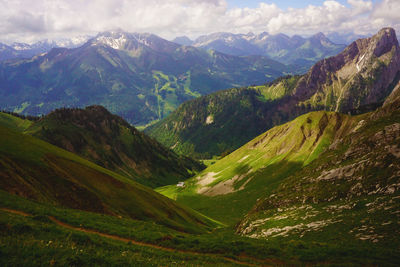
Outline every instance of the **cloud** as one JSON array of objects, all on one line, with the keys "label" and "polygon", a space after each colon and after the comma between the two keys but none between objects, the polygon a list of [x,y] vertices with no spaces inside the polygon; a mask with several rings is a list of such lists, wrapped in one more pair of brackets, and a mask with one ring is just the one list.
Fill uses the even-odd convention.
[{"label": "cloud", "polygon": [[283,32],[289,34],[312,34],[320,31],[325,32],[339,31],[344,33],[353,32],[360,34],[372,34],[384,26],[391,26],[400,31],[399,18],[400,0],[382,0],[375,4],[368,0],[348,0],[345,5],[333,0],[328,0],[319,5],[310,5],[303,8],[290,8],[282,11],[276,4],[261,3],[255,8],[239,8],[229,9],[227,0],[128,0],[37,0],[33,1],[23,0],[0,0],[0,40],[34,41],[40,39],[46,38],[69,37],[77,35],[94,34],[101,31],[118,28],[132,32],[152,32],[166,38],[171,38],[180,35],[187,35],[191,37],[218,31],[239,32],[259,32],[266,31],[272,33]]},{"label": "cloud", "polygon": [[18,33],[20,32],[25,33],[23,32],[41,33],[46,32],[46,24],[45,19],[43,15],[38,15],[32,14],[28,12],[21,12],[20,14],[16,15],[9,16],[7,22],[6,20],[7,30],[10,32],[14,32]]},{"label": "cloud", "polygon": [[371,16],[375,23],[377,25],[381,26],[390,25],[398,30],[400,30],[400,1],[396,0],[383,0],[382,2],[378,3]]}]

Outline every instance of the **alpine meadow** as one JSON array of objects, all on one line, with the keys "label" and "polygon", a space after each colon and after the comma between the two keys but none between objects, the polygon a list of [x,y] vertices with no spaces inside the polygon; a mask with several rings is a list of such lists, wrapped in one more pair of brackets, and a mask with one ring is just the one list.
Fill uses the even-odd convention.
[{"label": "alpine meadow", "polygon": [[109,0],[77,1],[16,0],[0,2],[0,266],[400,266],[400,48],[398,34],[400,30],[400,2],[396,0],[247,1],[225,0],[155,0],[139,1]]}]

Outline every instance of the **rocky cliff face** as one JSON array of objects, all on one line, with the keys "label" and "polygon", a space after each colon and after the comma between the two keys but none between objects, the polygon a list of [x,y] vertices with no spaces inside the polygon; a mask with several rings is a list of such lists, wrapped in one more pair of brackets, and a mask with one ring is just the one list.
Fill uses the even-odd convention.
[{"label": "rocky cliff face", "polygon": [[390,94],[394,86],[400,78],[400,51],[395,31],[391,28],[384,28],[371,38],[360,39],[354,42],[350,45],[341,53],[336,56],[323,60],[314,65],[307,74],[302,77],[294,91],[294,96],[301,100],[301,102],[315,106],[321,106],[329,110],[334,110],[340,112],[346,112],[361,108],[370,105],[377,105],[383,103],[384,99]]}]

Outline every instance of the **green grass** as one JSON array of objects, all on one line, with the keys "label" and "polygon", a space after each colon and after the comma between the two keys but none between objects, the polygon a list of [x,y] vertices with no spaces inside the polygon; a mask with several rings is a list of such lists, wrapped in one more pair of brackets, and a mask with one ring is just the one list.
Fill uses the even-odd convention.
[{"label": "green grass", "polygon": [[216,163],[220,158],[219,157],[215,157],[212,159],[205,159],[201,160],[202,163],[207,167],[208,167]]},{"label": "green grass", "polygon": [[[84,258],[95,259],[102,255],[109,255],[109,262],[116,264],[120,261],[124,262],[121,252],[125,251],[129,252],[133,250],[144,251],[148,256],[149,265],[165,264],[182,259],[189,262],[185,264],[205,265],[212,264],[218,265],[223,264],[232,265],[221,257],[227,257],[235,259],[244,254],[261,260],[279,258],[278,248],[260,241],[233,235],[222,229],[200,235],[189,234],[176,231],[170,228],[152,223],[124,218],[50,206],[46,204],[37,203],[0,191],[0,206],[27,212],[33,216],[27,217],[6,213],[0,210],[0,240],[2,255],[8,255],[18,262],[24,261],[26,257],[41,257],[42,262],[48,259],[43,255],[49,247],[54,249],[55,259],[59,261],[69,257],[82,249]],[[47,216],[53,216],[63,222],[79,227],[96,230],[100,232],[127,238],[131,238],[138,241],[173,249],[203,253],[210,253],[213,255],[201,254],[197,255],[181,252],[169,252],[133,245],[128,245],[91,234],[86,234],[66,229],[55,225]],[[142,260],[140,253],[133,256],[131,260]],[[12,240],[26,240],[19,245]],[[254,261],[250,258],[246,258],[241,261]],[[96,251],[105,253],[94,253]]]},{"label": "green grass", "polygon": [[[182,228],[171,227],[171,223],[155,224],[152,220],[136,220],[127,216],[120,217],[65,208],[48,203],[38,203],[0,191],[0,206],[27,212],[34,216],[25,218],[0,212],[0,253],[10,259],[3,264],[25,265],[28,261],[33,265],[39,265],[37,258],[42,258],[41,262],[82,265],[122,265],[170,265],[173,260],[177,266],[198,265],[232,266],[223,256],[256,263],[266,259],[263,264],[357,266],[374,265],[397,266],[400,261],[398,234],[377,242],[359,240],[356,234],[369,235],[370,228],[363,232],[363,225],[373,226],[375,234],[384,235],[398,231],[396,222],[388,223],[391,213],[399,209],[399,197],[394,202],[391,195],[378,198],[373,196],[356,198],[345,202],[341,201],[303,205],[298,203],[291,206],[279,205],[273,208],[249,212],[260,197],[270,196],[278,190],[290,193],[278,199],[286,201],[297,196],[289,185],[286,190],[281,186],[289,182],[293,185],[303,181],[293,176],[306,168],[314,172],[316,162],[323,160],[330,163],[330,153],[345,152],[347,145],[334,152],[325,150],[333,138],[341,138],[350,132],[359,121],[369,116],[352,117],[329,112],[313,112],[300,117],[292,122],[276,127],[261,135],[238,150],[212,164],[200,176],[209,172],[220,172],[210,185],[214,186],[230,179],[231,175],[244,174],[253,169],[249,176],[234,184],[235,191],[246,183],[244,189],[233,193],[211,197],[197,194],[196,177],[185,182],[185,188],[173,186],[159,188],[158,191],[226,224],[221,224],[197,213],[196,218],[208,221],[215,228],[208,231],[195,231],[187,225],[191,231],[181,232]],[[167,252],[120,243],[93,235],[76,232],[61,228],[48,221],[47,216],[53,216],[66,223],[165,247],[197,252],[219,254],[215,256],[186,254],[182,252]],[[19,140],[14,157],[22,154],[27,163],[31,162],[29,146],[34,152],[57,153],[58,148],[52,146],[37,152],[40,141],[28,136],[23,140],[15,137],[18,133],[1,128],[2,140]],[[247,227],[246,220],[253,222],[260,219],[265,221],[247,234],[256,236],[264,231],[276,229],[276,233],[260,240],[236,235],[234,231]],[[398,121],[397,115],[368,124],[357,135],[371,135],[388,125]],[[314,197],[324,197],[332,187],[324,186],[316,192],[308,191],[309,185],[301,185],[303,189]],[[307,224],[331,219],[336,220],[314,231],[308,231]],[[353,208],[338,212],[332,207],[349,205]],[[391,203],[387,208],[380,209],[382,203]],[[319,159],[321,153],[329,153],[325,159]],[[57,161],[59,167],[63,167],[64,161]],[[289,234],[278,234],[287,231],[281,229],[290,229]],[[350,191],[340,185],[339,190]],[[82,166],[89,164],[82,159]],[[250,258],[240,258],[243,254]],[[241,219],[241,225],[235,225]],[[91,177],[85,174],[80,177]],[[1,153],[7,152],[6,147]],[[292,228],[299,225],[300,229]],[[65,157],[64,152],[59,157]]]},{"label": "green grass", "polygon": [[[195,255],[177,252],[164,251],[121,242],[109,239],[92,234],[87,234],[66,229],[56,225],[50,221],[45,220],[46,217],[37,215],[32,217],[25,218],[20,216],[0,211],[0,254],[1,252],[0,263],[3,266],[40,266],[47,265],[68,266],[89,266],[93,265],[98,266],[165,266],[173,264],[175,266],[201,265],[224,266],[230,266],[235,265],[221,257],[216,257],[200,255]],[[167,240],[171,237],[165,231],[164,235],[152,233],[153,237]],[[133,224],[131,227],[138,229],[137,225]],[[140,228],[144,228],[142,224]],[[147,234],[151,234],[148,230]]]},{"label": "green grass", "polygon": [[[0,210],[0,260],[2,266],[19,265],[41,266],[47,264],[84,266],[91,265],[109,266],[124,265],[157,266],[163,265],[190,266],[236,266],[231,262],[227,261],[224,257],[256,264],[275,265],[328,264],[344,266],[363,266],[364,264],[394,266],[399,262],[398,251],[390,248],[384,249],[380,246],[362,243],[341,243],[334,239],[335,235],[331,235],[331,242],[314,241],[316,236],[288,238],[276,238],[266,241],[237,236],[232,233],[233,229],[228,228],[215,230],[211,233],[197,235],[181,233],[166,227],[147,222],[51,206],[34,202],[0,191],[0,206],[27,212],[33,216],[25,217]],[[61,227],[49,220],[47,216],[53,216],[62,221],[74,226],[86,228],[143,242],[190,252],[209,253],[196,255],[177,251],[171,252],[120,242],[95,235],[79,232]],[[289,211],[282,211],[272,216],[277,216]],[[295,223],[288,220],[288,225]],[[347,231],[345,226],[341,231]],[[304,216],[298,212],[299,217]]]},{"label": "green grass", "polygon": [[202,165],[192,159],[180,156],[140,132],[121,118],[110,113],[101,106],[91,106],[84,109],[62,109],[54,111],[48,115],[33,123],[24,133],[34,136],[59,147],[72,152],[99,165],[147,186],[154,187],[176,183],[180,180],[190,177],[191,173],[203,169]]},{"label": "green grass", "polygon": [[17,131],[21,131],[21,132],[27,129],[33,122],[29,120],[20,118],[6,113],[0,112],[0,125],[2,125],[6,127]]},{"label": "green grass", "polygon": [[[184,189],[173,185],[158,188],[157,191],[184,204],[225,223],[232,225],[238,222],[252,207],[256,202],[258,198],[267,194],[277,187],[282,181],[314,160],[329,147],[332,141],[347,132],[349,128],[361,119],[331,112],[319,111],[321,112],[313,112],[303,115],[288,123],[275,127],[251,141],[237,150],[212,164],[196,176],[186,181]],[[201,189],[208,186],[211,191],[224,183],[234,178],[237,179],[227,191],[210,196],[197,193]],[[214,179],[203,187],[198,184],[198,180],[214,172]]]},{"label": "green grass", "polygon": [[1,188],[16,192],[42,202],[49,203],[108,214],[117,214],[128,217],[154,221],[183,231],[196,232],[206,231],[216,226],[214,222],[194,212],[171,201],[167,198],[156,193],[150,189],[135,182],[130,179],[108,170],[66,151],[30,136],[21,134],[12,130],[0,126],[0,163],[2,167],[0,173],[2,178],[0,182]]},{"label": "green grass", "polygon": [[24,102],[19,106],[21,107],[14,108],[13,112],[17,113],[21,113],[32,104],[28,103],[30,102]]}]

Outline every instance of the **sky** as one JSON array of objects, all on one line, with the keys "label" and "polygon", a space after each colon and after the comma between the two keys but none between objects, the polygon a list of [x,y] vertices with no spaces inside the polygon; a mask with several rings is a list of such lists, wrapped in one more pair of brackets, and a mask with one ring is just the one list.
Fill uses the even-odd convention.
[{"label": "sky", "polygon": [[258,33],[266,31],[272,34],[283,33],[290,35],[297,34],[305,36],[321,32],[327,33],[336,32],[343,34],[350,34],[371,35],[377,32],[380,28],[390,26],[400,33],[400,0],[302,0],[167,0],[17,0],[0,0],[0,41],[10,43],[15,41],[30,43],[47,38],[54,39],[97,34],[98,32],[119,29],[130,32],[151,32],[167,39],[185,35],[193,39],[200,35],[218,32],[246,33],[251,32]]}]

